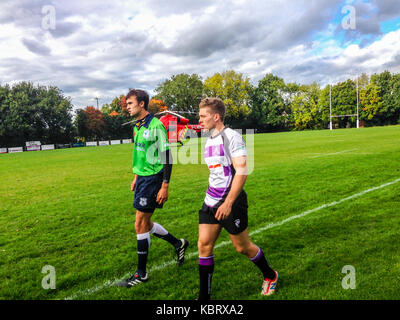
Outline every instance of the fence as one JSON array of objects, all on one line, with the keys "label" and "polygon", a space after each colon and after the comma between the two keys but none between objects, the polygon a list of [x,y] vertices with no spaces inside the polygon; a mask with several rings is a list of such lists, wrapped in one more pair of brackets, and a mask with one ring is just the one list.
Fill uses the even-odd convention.
[{"label": "fence", "polygon": [[41,145],[39,141],[35,144],[27,143],[27,146],[23,147],[0,148],[0,154],[11,153],[23,152],[30,151],[40,151],[60,149],[73,148],[80,147],[101,146],[105,146],[121,144],[125,144],[132,143],[132,139],[122,139],[118,140],[94,141],[83,143],[57,144],[51,144]]}]

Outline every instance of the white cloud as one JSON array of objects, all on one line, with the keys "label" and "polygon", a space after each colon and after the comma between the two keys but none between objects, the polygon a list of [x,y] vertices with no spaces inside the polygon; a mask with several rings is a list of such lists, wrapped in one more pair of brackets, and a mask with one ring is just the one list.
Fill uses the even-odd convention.
[{"label": "white cloud", "polygon": [[[53,1],[57,13],[56,30],[42,30],[41,25],[41,7],[48,4],[47,0],[23,0],[0,5],[0,77],[2,83],[26,80],[48,85],[57,85],[69,96],[77,107],[94,104],[94,97],[100,97],[100,103],[109,102],[116,96],[126,92],[131,87],[139,87],[152,92],[160,82],[178,73],[197,73],[204,78],[231,68],[251,78],[254,84],[268,72],[272,72],[291,82],[308,83],[315,81],[326,83],[328,79],[343,80],[358,70],[369,73],[378,72],[388,69],[393,72],[399,72],[400,54],[398,47],[400,30],[382,36],[376,26],[381,22],[394,17],[399,6],[391,0],[380,2],[373,0],[371,4],[354,1],[361,19],[360,29],[353,33],[346,32],[344,39],[334,38],[339,36],[340,6],[346,2],[339,0],[265,1],[261,0],[213,1],[165,0],[131,1]],[[373,31],[367,27],[369,19],[375,33],[368,44],[355,44],[363,34]]]},{"label": "white cloud", "polygon": [[[380,72],[400,54],[400,48],[398,45],[400,42],[400,30],[388,33],[388,34],[366,47],[360,48],[358,44],[351,45],[344,50],[341,56],[333,60],[332,62],[338,65],[347,66],[351,69],[361,69],[364,71],[371,73]],[[394,68],[390,71],[398,73],[400,65]]]}]

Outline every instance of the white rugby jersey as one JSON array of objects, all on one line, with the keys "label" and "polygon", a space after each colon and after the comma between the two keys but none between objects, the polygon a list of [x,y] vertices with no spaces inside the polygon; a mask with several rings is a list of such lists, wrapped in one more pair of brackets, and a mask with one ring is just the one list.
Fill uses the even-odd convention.
[{"label": "white rugby jersey", "polygon": [[247,156],[245,143],[241,135],[237,132],[229,128],[224,128],[219,134],[213,137],[209,137],[205,144],[204,155],[205,161],[210,171],[209,182],[209,186],[204,201],[207,206],[214,207],[219,202],[226,197],[230,190],[230,189],[235,171],[232,164],[232,158],[243,156]]}]

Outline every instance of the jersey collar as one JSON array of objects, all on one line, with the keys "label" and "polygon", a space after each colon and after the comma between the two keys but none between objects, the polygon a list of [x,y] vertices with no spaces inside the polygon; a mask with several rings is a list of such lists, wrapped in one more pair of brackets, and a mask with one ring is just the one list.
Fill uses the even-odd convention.
[{"label": "jersey collar", "polygon": [[[154,117],[154,114],[150,113],[144,118],[145,120],[145,121],[143,125],[145,128],[149,128],[148,127],[151,121]],[[134,126],[136,126],[137,122],[141,120],[136,120],[138,121],[134,122]]]},{"label": "jersey collar", "polygon": [[226,129],[227,129],[226,125],[218,134],[214,136],[210,136],[211,139],[214,139],[221,135],[222,135],[225,130]]},{"label": "jersey collar", "polygon": [[149,125],[151,121],[154,117],[155,116],[151,113],[149,113],[146,117],[144,125],[144,127],[148,128]]}]

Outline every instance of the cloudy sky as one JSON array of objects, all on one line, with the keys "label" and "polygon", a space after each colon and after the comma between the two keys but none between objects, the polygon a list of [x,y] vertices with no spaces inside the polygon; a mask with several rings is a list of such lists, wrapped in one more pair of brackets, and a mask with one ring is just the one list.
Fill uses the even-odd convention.
[{"label": "cloudy sky", "polygon": [[0,84],[28,81],[44,85],[56,85],[71,99],[76,108],[96,104],[95,97],[99,98],[100,105],[110,102],[114,97],[127,92],[128,88],[141,88],[153,93],[158,84],[178,73],[197,73],[204,79],[218,72],[231,69],[244,74],[255,84],[267,73],[271,72],[283,78],[287,82],[309,83],[316,81],[322,85],[355,77],[357,73],[365,72],[369,74],[386,70],[396,73],[400,72],[400,0],[196,0],[106,0],[71,0],[67,1],[47,0],[0,0]]}]

